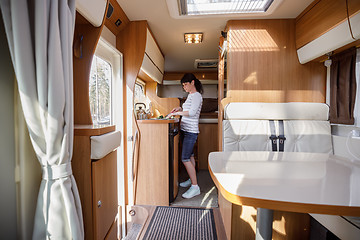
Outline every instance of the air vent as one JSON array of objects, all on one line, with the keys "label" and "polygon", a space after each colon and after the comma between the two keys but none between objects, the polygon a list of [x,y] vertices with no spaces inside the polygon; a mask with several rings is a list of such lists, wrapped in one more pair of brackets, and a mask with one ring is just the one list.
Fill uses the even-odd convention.
[{"label": "air vent", "polygon": [[114,9],[112,5],[111,4],[110,2],[108,5],[108,9],[106,15],[107,18],[110,18],[112,15]]},{"label": "air vent", "polygon": [[194,67],[198,69],[202,69],[207,68],[205,69],[217,68],[218,64],[218,59],[196,59],[194,65]]}]

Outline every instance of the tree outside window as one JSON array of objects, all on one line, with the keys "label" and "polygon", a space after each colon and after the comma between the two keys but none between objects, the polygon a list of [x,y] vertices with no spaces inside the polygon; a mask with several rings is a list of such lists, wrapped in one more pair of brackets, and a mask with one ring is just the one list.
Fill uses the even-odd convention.
[{"label": "tree outside window", "polygon": [[99,57],[94,56],[92,63],[90,75],[89,88],[89,93],[90,109],[93,122],[94,125],[100,124],[111,125],[111,95],[112,69],[110,64]]}]

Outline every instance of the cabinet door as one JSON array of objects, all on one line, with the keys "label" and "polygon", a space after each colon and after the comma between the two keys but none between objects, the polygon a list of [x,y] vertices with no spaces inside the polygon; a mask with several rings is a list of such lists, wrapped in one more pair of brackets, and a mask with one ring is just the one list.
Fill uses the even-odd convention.
[{"label": "cabinet door", "polygon": [[179,152],[179,134],[174,137],[174,170],[173,174],[174,178],[173,182],[174,184],[173,189],[173,193],[174,199],[176,198],[178,191],[178,174],[179,170],[178,168],[179,160],[178,156],[179,156],[178,150]]},{"label": "cabinet door", "polygon": [[93,223],[94,233],[95,239],[104,239],[116,218],[118,206],[117,193],[117,164],[116,160],[117,152],[113,151],[103,158],[99,160],[92,162],[92,174],[93,196]]},{"label": "cabinet door", "polygon": [[199,127],[200,133],[198,137],[198,151],[199,165],[199,169],[209,170],[208,169],[208,156],[210,152],[218,151],[218,132],[217,130],[218,124],[214,123],[210,123],[208,124],[199,124]]},{"label": "cabinet door", "polygon": [[118,221],[116,220],[112,225],[108,233],[105,238],[105,240],[115,240],[119,239],[117,237],[118,234],[117,233],[118,228],[117,230],[118,226],[116,225],[118,225]]}]

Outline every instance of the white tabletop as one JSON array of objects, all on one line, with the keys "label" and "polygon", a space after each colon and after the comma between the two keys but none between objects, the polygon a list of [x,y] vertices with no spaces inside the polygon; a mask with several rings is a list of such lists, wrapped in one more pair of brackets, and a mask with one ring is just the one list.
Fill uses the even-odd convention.
[{"label": "white tabletop", "polygon": [[209,169],[214,181],[225,198],[234,203],[258,207],[297,212],[320,213],[355,216],[360,216],[360,164],[335,155],[318,153],[280,152],[251,152],[241,151],[239,152],[214,152],[209,154]]}]

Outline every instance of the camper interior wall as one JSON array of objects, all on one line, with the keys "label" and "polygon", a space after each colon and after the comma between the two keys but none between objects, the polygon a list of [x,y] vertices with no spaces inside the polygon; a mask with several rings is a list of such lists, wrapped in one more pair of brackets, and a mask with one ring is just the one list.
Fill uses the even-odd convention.
[{"label": "camper interior wall", "polygon": [[17,239],[17,234],[16,197],[15,174],[15,153],[14,122],[14,73],[12,65],[4,27],[1,14],[0,16],[0,75],[1,79],[0,84],[0,112],[1,110],[0,119],[0,155],[0,190],[1,194],[0,215],[0,239]]},{"label": "camper interior wall", "polygon": [[[168,97],[175,98],[184,98],[188,95],[187,94],[183,89],[180,83],[178,84],[180,85],[158,85],[158,91],[157,95],[162,98],[170,98]],[[202,93],[203,98],[217,98],[217,84],[215,85],[203,85],[204,92]]]},{"label": "camper interior wall", "polygon": [[355,123],[354,125],[350,125],[332,124],[332,134],[333,140],[334,154],[356,160],[360,160],[360,149],[356,146],[359,146],[360,142],[360,137],[352,135],[352,131],[355,130],[355,135],[360,135],[360,112],[359,114],[360,106],[360,74],[360,51],[358,48],[357,53],[356,67],[357,89],[357,93],[355,104],[354,113]]}]

